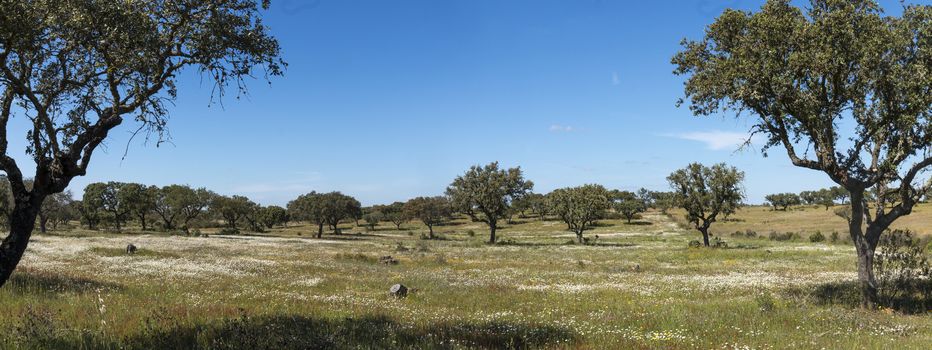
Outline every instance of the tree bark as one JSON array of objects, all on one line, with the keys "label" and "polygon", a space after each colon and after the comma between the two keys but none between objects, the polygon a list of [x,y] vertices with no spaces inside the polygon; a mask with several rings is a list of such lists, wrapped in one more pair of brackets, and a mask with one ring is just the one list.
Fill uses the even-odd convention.
[{"label": "tree bark", "polygon": [[582,232],[576,232],[577,240],[579,244],[583,244],[583,236]]},{"label": "tree bark", "polygon": [[429,234],[428,238],[432,240],[433,239],[434,239],[433,225],[431,224],[426,225],[428,226],[429,230]]},{"label": "tree bark", "polygon": [[491,220],[489,221],[490,231],[490,237],[489,244],[495,244],[496,242],[496,238],[497,220]]},{"label": "tree bark", "polygon": [[316,238],[320,239],[322,236],[324,228],[324,224],[323,223],[319,223],[318,226],[318,230]]},{"label": "tree bark", "polygon": [[862,190],[859,189],[849,190],[851,200],[849,202],[852,210],[849,225],[849,233],[855,246],[857,254],[858,280],[862,296],[861,307],[871,309],[876,308],[879,300],[878,291],[878,285],[875,277],[873,268],[874,254],[878,241],[877,239],[870,239],[867,237],[879,236],[877,230],[883,231],[878,227],[868,227],[868,234],[864,235],[863,226],[865,211],[869,209],[864,207]]},{"label": "tree bark", "polygon": [[27,194],[21,196],[16,200],[16,204],[10,216],[10,233],[0,244],[0,288],[6,283],[19,263],[27,246],[36,222],[36,218],[43,199],[41,196]]},{"label": "tree bark", "polygon": [[709,235],[708,231],[708,227],[700,227],[699,230],[702,234],[703,236],[703,240],[704,246],[709,247],[710,245]]}]

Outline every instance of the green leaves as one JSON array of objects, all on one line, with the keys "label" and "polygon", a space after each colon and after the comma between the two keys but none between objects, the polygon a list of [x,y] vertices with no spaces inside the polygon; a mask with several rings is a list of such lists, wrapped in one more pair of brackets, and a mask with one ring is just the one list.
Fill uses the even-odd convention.
[{"label": "green leaves", "polygon": [[500,219],[507,217],[509,207],[512,201],[525,195],[534,187],[532,182],[524,180],[520,168],[512,168],[505,170],[499,170],[497,161],[484,166],[474,166],[462,176],[457,177],[445,192],[451,199],[455,208],[469,215],[474,219],[493,225]]},{"label": "green leaves", "polygon": [[[720,112],[746,112],[757,119],[752,131],[768,136],[764,148],[782,145],[795,165],[825,172],[836,182],[857,192],[879,183],[897,183],[898,171],[916,166],[923,167],[932,138],[932,32],[932,6],[909,5],[901,17],[884,16],[876,2],[869,0],[813,0],[805,11],[784,0],[770,0],[758,12],[726,11],[710,25],[701,41],[683,41],[683,50],[674,56],[675,74],[686,76],[685,96],[694,115],[707,115]],[[903,193],[916,194],[912,183],[899,183]],[[812,150],[813,154],[800,154],[797,149]]]},{"label": "green leaves", "polygon": [[588,184],[583,186],[558,189],[547,195],[549,201],[551,205],[551,212],[560,217],[567,225],[569,229],[576,233],[581,244],[583,231],[591,229],[598,219],[604,217],[605,211],[609,209],[611,204],[609,197],[609,192],[601,185]]},{"label": "green leaves", "polygon": [[676,196],[676,203],[687,212],[687,220],[695,225],[697,229],[706,228],[717,220],[718,215],[728,215],[734,212],[740,204],[744,196],[741,184],[744,178],[744,173],[723,163],[718,164],[708,167],[698,163],[692,163],[685,168],[673,172],[667,179]]}]

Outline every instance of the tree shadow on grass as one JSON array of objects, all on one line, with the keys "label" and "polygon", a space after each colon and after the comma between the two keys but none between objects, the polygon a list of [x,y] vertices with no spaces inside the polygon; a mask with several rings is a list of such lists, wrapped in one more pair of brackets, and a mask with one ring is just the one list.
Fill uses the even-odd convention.
[{"label": "tree shadow on grass", "polygon": [[[880,291],[880,306],[898,311],[907,314],[920,314],[932,312],[932,280],[914,280],[900,284],[897,288],[888,287]],[[788,294],[795,297],[800,297],[820,305],[839,305],[851,308],[858,308],[861,304],[861,293],[858,281],[852,280],[851,281],[831,282],[820,284],[813,287],[799,287],[789,290]]]},{"label": "tree shadow on grass", "polygon": [[553,347],[559,344],[570,345],[576,343],[577,335],[567,329],[548,326],[498,322],[476,323],[452,322],[431,324],[423,326],[400,324],[385,316],[368,316],[356,318],[330,319],[301,316],[273,316],[251,317],[244,315],[238,318],[205,324],[178,326],[165,330],[158,330],[121,340],[120,347],[130,349],[439,349],[458,348],[519,349]]},{"label": "tree shadow on grass", "polygon": [[34,272],[27,269],[21,269],[20,271],[16,271],[4,287],[12,293],[20,295],[39,295],[50,296],[67,293],[73,293],[77,294],[92,293],[98,290],[121,290],[125,287],[119,284],[78,277],[44,273]]},{"label": "tree shadow on grass", "polygon": [[634,221],[630,222],[626,222],[625,225],[640,226],[647,226],[654,225],[654,223],[647,221]]},{"label": "tree shadow on grass", "polygon": [[591,242],[583,244],[580,244],[574,240],[569,240],[565,242],[551,242],[547,243],[543,242],[522,242],[512,241],[502,241],[496,242],[496,245],[503,246],[530,247],[546,247],[569,246],[584,246],[607,247],[632,247],[637,246],[637,244],[631,243],[600,242]]}]

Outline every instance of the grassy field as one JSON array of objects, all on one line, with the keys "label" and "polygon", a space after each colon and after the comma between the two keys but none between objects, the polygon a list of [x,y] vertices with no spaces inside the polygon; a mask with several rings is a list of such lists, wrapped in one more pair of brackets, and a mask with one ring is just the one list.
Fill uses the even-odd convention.
[{"label": "grassy field", "polygon": [[[856,308],[854,257],[851,245],[725,236],[729,249],[689,249],[686,244],[700,235],[681,228],[666,215],[651,211],[633,225],[610,219],[588,234],[594,244],[576,246],[561,222],[524,219],[501,230],[503,244],[486,245],[487,233],[481,224],[462,222],[438,228],[443,240],[421,240],[425,229],[411,222],[398,231],[389,223],[372,232],[347,225],[344,235],[310,239],[311,227],[294,226],[255,236],[184,237],[153,234],[115,235],[83,231],[36,235],[13,281],[0,291],[0,348],[210,348],[225,349],[386,348],[438,349],[453,348],[689,349],[867,348],[926,349],[932,342],[932,315],[905,315],[887,310],[867,311]],[[837,224],[822,219],[822,211],[772,212],[755,208],[741,211],[732,221],[714,227],[717,233],[741,230],[829,230]],[[388,295],[389,286],[400,282],[414,290],[403,300]],[[130,257],[123,252],[127,243],[138,245],[140,252]],[[379,264],[379,257],[390,255],[400,262],[396,265]],[[804,216],[807,223],[790,218],[790,214]]]},{"label": "grassy field", "polygon": [[[767,206],[750,206],[741,208],[727,219],[718,221],[711,227],[710,232],[722,236],[726,236],[737,231],[744,232],[751,230],[765,236],[771,232],[783,233],[788,232],[798,233],[802,237],[806,237],[810,234],[819,232],[827,236],[832,232],[838,232],[841,237],[848,237],[847,220],[835,214],[835,210],[842,207],[838,206],[827,209],[820,206],[800,206],[792,207],[785,211],[781,210],[775,210]],[[916,206],[911,214],[896,220],[891,228],[898,229],[907,229],[922,235],[932,235],[932,204],[924,203]],[[670,214],[677,223],[686,227],[683,210],[671,210]]]}]

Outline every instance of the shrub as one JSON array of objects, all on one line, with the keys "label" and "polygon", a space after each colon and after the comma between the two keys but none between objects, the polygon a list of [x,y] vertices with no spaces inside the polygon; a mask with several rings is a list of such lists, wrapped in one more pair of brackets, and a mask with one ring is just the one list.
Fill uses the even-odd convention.
[{"label": "shrub", "polygon": [[772,295],[768,292],[764,291],[759,294],[755,297],[755,301],[757,305],[759,310],[763,312],[769,312],[774,310],[776,306],[776,302]]},{"label": "shrub", "polygon": [[839,239],[839,235],[838,231],[833,231],[831,234],[831,242],[833,243],[837,243]]},{"label": "shrub", "polygon": [[714,237],[710,245],[714,248],[728,248],[728,246],[727,242],[718,237]]},{"label": "shrub", "polygon": [[221,229],[218,233],[218,234],[227,235],[236,235],[240,234],[240,231],[236,228],[235,228],[226,227]]},{"label": "shrub", "polygon": [[816,231],[816,232],[810,235],[809,238],[810,242],[814,243],[826,241],[824,236],[820,231]]},{"label": "shrub", "polygon": [[689,248],[698,248],[702,246],[702,244],[700,241],[696,240],[693,240],[688,243]]},{"label": "shrub", "polygon": [[771,231],[769,235],[769,239],[771,240],[778,241],[788,241],[793,239],[795,235],[793,232],[780,233],[773,231]]},{"label": "shrub", "polygon": [[745,231],[745,236],[748,238],[754,238],[758,236],[757,232],[749,229]]},{"label": "shrub", "polygon": [[475,237],[476,234],[474,230],[471,229],[466,232],[467,236],[471,237]]},{"label": "shrub", "polygon": [[879,295],[883,304],[898,310],[909,312],[923,312],[932,309],[932,266],[925,252],[925,244],[914,236],[910,231],[895,230],[882,235],[878,246],[880,251],[874,255],[875,270],[878,283]]},{"label": "shrub", "polygon": [[409,250],[402,242],[396,242],[396,246],[395,250],[399,252],[405,252]]}]

